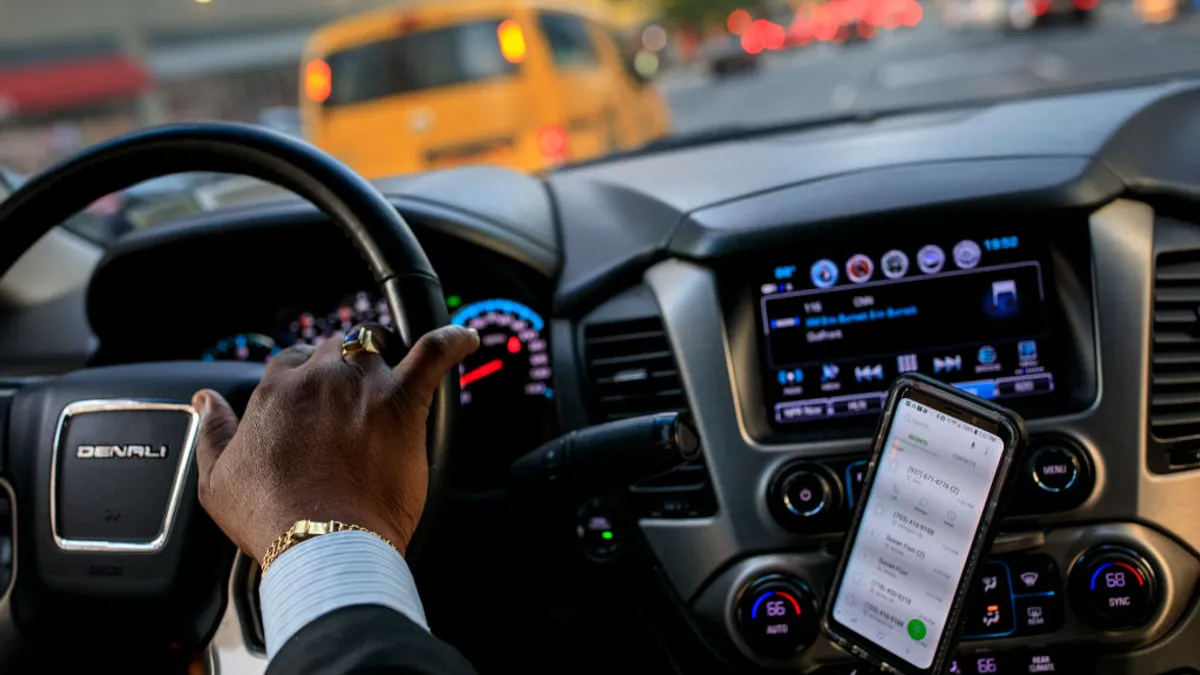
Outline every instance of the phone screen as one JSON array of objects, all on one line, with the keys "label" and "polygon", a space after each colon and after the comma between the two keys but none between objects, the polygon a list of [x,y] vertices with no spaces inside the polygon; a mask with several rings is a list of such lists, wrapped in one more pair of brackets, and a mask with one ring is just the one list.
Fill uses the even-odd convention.
[{"label": "phone screen", "polygon": [[934,407],[939,401],[909,392],[898,402],[868,491],[862,517],[831,612],[836,623],[921,670],[932,666],[942,636],[1005,450],[1005,444],[995,424]]}]

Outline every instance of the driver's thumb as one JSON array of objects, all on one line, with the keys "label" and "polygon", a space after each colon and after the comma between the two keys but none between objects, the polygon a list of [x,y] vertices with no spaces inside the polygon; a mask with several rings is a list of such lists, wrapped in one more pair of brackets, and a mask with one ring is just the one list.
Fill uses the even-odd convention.
[{"label": "driver's thumb", "polygon": [[208,482],[214,465],[222,452],[232,439],[237,429],[238,420],[233,410],[221,395],[214,391],[206,389],[198,392],[193,396],[192,405],[201,414],[196,444],[196,451],[200,496],[208,493]]},{"label": "driver's thumb", "polygon": [[414,397],[427,406],[431,404],[434,393],[447,372],[479,347],[480,339],[478,331],[452,325],[440,328],[422,336],[405,357],[393,370],[398,377],[400,389],[407,395]]}]

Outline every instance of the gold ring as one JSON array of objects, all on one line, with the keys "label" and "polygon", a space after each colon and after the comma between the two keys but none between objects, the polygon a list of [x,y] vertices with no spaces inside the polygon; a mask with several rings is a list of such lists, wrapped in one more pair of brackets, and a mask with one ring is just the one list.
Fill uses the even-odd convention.
[{"label": "gold ring", "polygon": [[341,351],[343,358],[357,353],[366,352],[377,354],[382,354],[382,344],[380,339],[369,329],[365,327],[358,327],[346,335],[341,346]]}]

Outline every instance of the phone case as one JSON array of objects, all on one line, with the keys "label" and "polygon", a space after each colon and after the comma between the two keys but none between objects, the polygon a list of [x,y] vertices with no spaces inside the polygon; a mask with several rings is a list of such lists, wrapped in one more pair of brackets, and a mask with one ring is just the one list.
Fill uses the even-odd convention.
[{"label": "phone case", "polygon": [[866,493],[858,500],[841,556],[822,612],[822,631],[836,644],[844,650],[870,663],[882,671],[907,675],[927,675],[944,673],[950,664],[952,650],[957,643],[961,630],[961,619],[970,586],[986,553],[990,550],[995,534],[993,526],[1000,508],[1010,496],[1014,481],[1014,468],[1021,466],[1027,442],[1027,430],[1023,419],[1013,411],[919,374],[900,376],[893,384],[877,427],[864,485],[873,487],[880,455],[898,402],[904,392],[915,391],[949,402],[1005,429],[1012,440],[997,469],[998,480],[988,498],[946,621],[947,629],[936,649],[933,661],[928,669],[921,669],[893,658],[884,650],[849,631],[840,631],[832,616],[834,596],[841,587],[849,554],[855,543],[867,502]]}]

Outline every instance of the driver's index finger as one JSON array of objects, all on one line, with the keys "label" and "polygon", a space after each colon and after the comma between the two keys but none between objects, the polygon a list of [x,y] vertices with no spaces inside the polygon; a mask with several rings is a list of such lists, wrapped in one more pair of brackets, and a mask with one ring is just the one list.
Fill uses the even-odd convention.
[{"label": "driver's index finger", "polygon": [[265,376],[273,373],[296,368],[304,364],[309,360],[316,349],[314,345],[303,343],[299,343],[288,347],[269,359],[265,372]]},{"label": "driver's index finger", "polygon": [[326,337],[320,345],[316,347],[310,358],[302,365],[309,365],[314,364],[319,366],[329,361],[342,359],[342,346],[345,336],[342,331],[335,331]]}]

